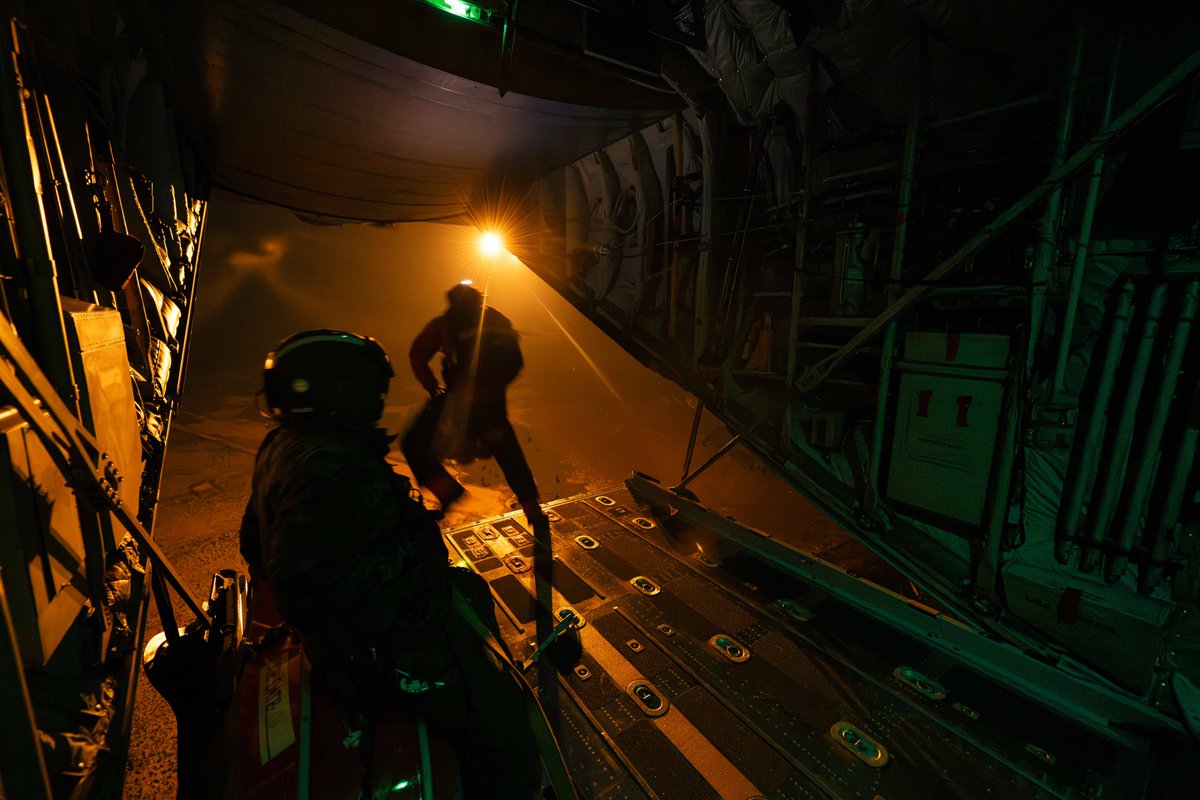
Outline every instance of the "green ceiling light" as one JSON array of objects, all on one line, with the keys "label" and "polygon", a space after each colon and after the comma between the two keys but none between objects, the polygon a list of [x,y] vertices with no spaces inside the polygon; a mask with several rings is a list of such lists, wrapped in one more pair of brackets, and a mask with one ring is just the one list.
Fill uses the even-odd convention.
[{"label": "green ceiling light", "polygon": [[422,0],[427,4],[461,18],[484,24],[489,24],[491,15],[491,10],[465,0]]}]

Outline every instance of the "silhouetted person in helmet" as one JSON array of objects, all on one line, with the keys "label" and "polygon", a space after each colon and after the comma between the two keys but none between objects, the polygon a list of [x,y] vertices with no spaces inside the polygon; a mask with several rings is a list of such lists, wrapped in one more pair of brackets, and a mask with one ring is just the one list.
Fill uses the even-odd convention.
[{"label": "silhouetted person in helmet", "polygon": [[[403,438],[401,449],[419,484],[435,494],[444,511],[463,494],[464,489],[443,466],[443,458],[469,459],[481,455],[493,456],[531,523],[542,523],[546,518],[539,505],[537,485],[507,415],[506,390],[523,366],[518,335],[509,320],[501,312],[485,305],[483,295],[467,281],[448,290],[448,311],[430,321],[414,340],[409,353],[412,371],[431,398]],[[441,384],[429,364],[440,353],[442,357]]]},{"label": "silhouetted person in helmet", "polygon": [[487,585],[471,571],[449,567],[436,519],[413,496],[409,479],[395,473],[385,459],[392,437],[377,426],[392,371],[386,352],[375,340],[342,331],[315,330],[289,337],[267,358],[264,374],[265,399],[278,426],[268,433],[256,457],[251,494],[240,532],[240,548],[254,578],[268,582],[284,619],[299,633],[317,680],[330,689],[353,721],[396,710],[419,714],[454,746],[460,762],[465,798],[528,798],[540,796],[540,766],[523,695],[494,653],[453,603],[454,586],[493,634],[498,633]]}]

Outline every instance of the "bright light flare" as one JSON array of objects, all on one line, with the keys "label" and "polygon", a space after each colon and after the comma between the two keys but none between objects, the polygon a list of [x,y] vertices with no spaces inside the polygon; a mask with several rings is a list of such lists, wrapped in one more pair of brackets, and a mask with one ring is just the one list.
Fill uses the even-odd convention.
[{"label": "bright light flare", "polygon": [[492,257],[496,256],[504,251],[504,244],[500,236],[493,232],[484,232],[480,238],[479,242],[480,250],[485,256]]},{"label": "bright light flare", "polygon": [[596,363],[587,353],[575,338],[571,335],[563,324],[537,295],[531,293],[531,295],[543,308],[551,319],[583,359],[618,402],[623,402],[621,396]]}]

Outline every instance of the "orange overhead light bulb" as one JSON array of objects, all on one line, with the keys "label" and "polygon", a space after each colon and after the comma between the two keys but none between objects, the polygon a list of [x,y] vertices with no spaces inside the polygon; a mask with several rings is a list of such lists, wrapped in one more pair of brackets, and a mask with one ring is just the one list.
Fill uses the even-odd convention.
[{"label": "orange overhead light bulb", "polygon": [[498,255],[505,249],[503,242],[499,235],[493,232],[484,232],[480,239],[480,248],[483,254],[490,257]]}]

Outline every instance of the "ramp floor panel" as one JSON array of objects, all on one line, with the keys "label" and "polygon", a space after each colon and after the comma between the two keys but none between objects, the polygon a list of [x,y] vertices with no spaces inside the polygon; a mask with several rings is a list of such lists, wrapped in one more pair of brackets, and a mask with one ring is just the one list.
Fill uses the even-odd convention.
[{"label": "ramp floor panel", "polygon": [[636,722],[615,736],[616,745],[626,752],[637,754],[636,764],[639,772],[656,796],[665,800],[672,798],[704,800],[722,800],[716,792],[677,748],[649,722],[643,719]]},{"label": "ramp floor panel", "polygon": [[[557,653],[556,728],[579,789],[585,798],[793,798],[828,797],[897,800],[913,797],[1085,797],[1097,778],[1078,763],[1056,775],[1017,736],[985,726],[969,732],[970,720],[949,701],[929,700],[889,673],[900,664],[933,670],[964,688],[972,682],[922,644],[847,611],[811,586],[781,578],[754,560],[699,558],[622,488],[560,502],[552,507],[554,610],[570,605],[584,620],[573,659]],[[451,545],[492,585],[508,646],[517,657],[533,652],[535,611],[532,536],[521,517],[509,517],[447,533]],[[797,621],[781,611],[782,598],[827,611],[819,624]],[[1004,694],[992,686],[971,688],[985,705],[984,689]],[[878,746],[888,755],[869,764]],[[1074,759],[1069,747],[1060,747],[1064,760]]]},{"label": "ramp floor panel", "polygon": [[[819,650],[825,655],[904,702],[914,711],[985,751],[990,757],[1058,796],[1089,796],[1112,790],[1136,793],[1149,761],[1067,717],[1049,712],[1013,690],[1007,679],[999,683],[982,677],[921,640],[884,625],[816,588],[736,549],[722,548],[709,563],[716,565],[699,571],[704,577],[771,615],[794,640]],[[902,666],[936,678],[949,692],[949,700],[931,701],[897,679],[896,672]],[[691,548],[666,535],[662,526],[651,531],[632,530],[663,548],[686,553]],[[783,608],[784,603],[803,609],[809,618],[802,622]],[[680,526],[690,535],[695,533],[684,524]],[[939,613],[917,604],[926,613]],[[700,563],[685,557],[684,562]]]}]

